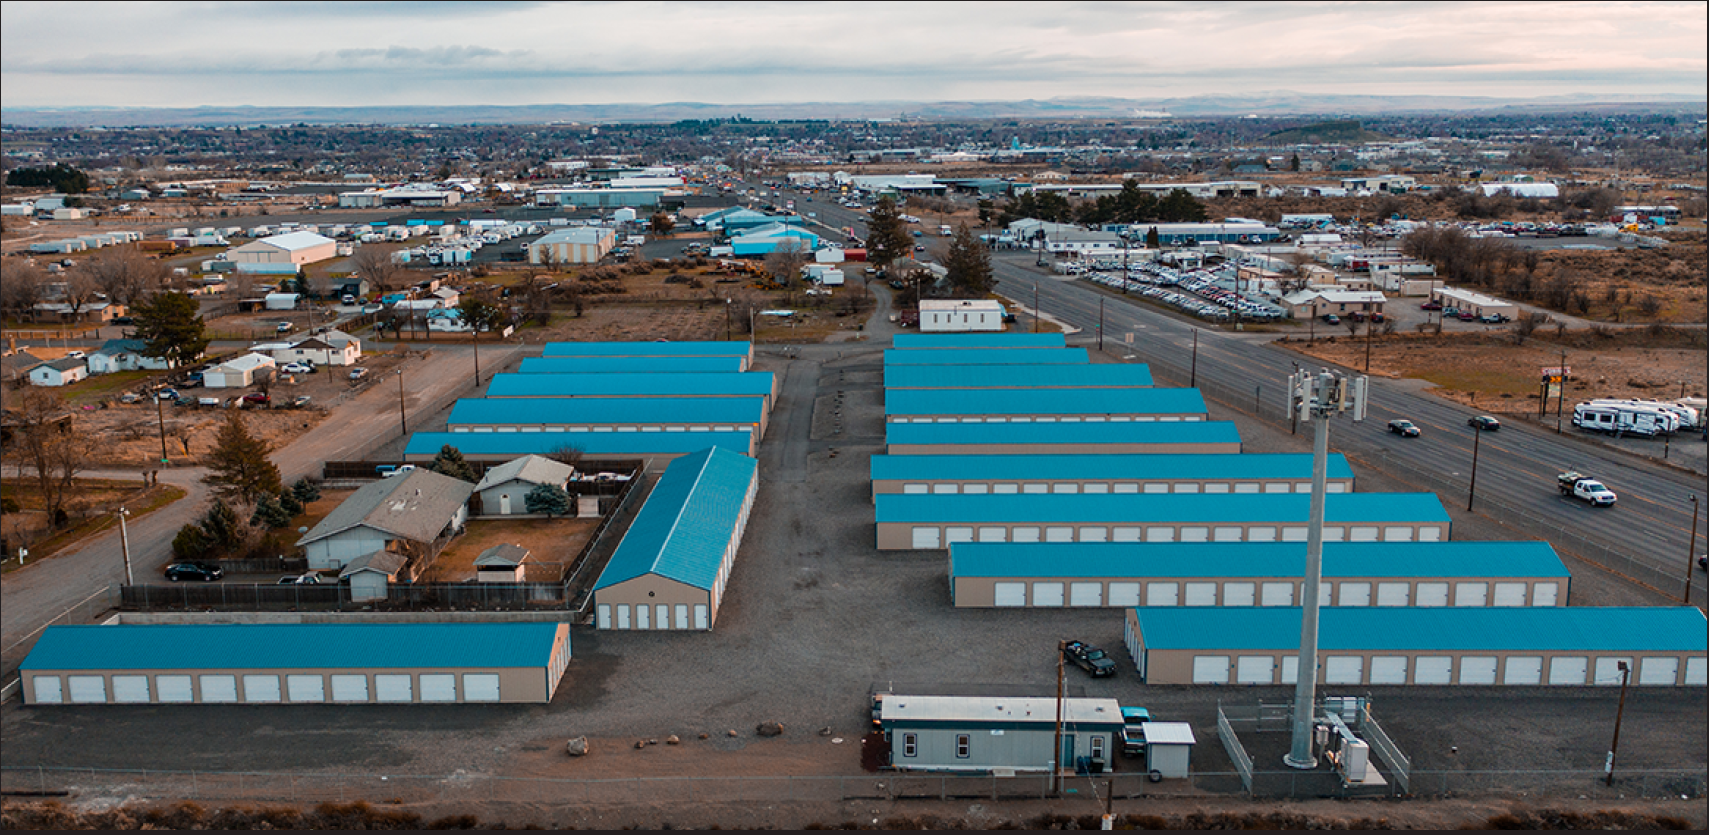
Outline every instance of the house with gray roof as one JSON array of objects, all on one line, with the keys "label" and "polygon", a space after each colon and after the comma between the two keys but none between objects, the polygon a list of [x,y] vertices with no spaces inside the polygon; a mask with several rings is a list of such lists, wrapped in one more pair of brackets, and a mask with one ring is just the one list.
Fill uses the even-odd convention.
[{"label": "house with gray roof", "polygon": [[306,550],[310,570],[341,569],[360,556],[389,549],[414,559],[429,555],[435,541],[462,528],[467,519],[469,499],[476,485],[424,469],[416,469],[402,476],[382,479],[359,489],[295,543]]},{"label": "house with gray roof", "polygon": [[500,516],[526,513],[525,498],[529,492],[545,483],[563,489],[576,472],[573,466],[539,455],[524,455],[488,470],[474,490],[479,497],[480,514],[484,516]]},{"label": "house with gray roof", "polygon": [[87,378],[88,368],[84,357],[65,357],[35,365],[27,372],[30,383],[37,386],[55,387],[68,385]]},{"label": "house with gray roof", "polygon": [[147,344],[143,339],[114,339],[107,341],[97,350],[89,354],[87,361],[89,374],[102,374],[122,371],[145,370],[167,370],[171,364],[163,357],[151,357],[144,354]]}]

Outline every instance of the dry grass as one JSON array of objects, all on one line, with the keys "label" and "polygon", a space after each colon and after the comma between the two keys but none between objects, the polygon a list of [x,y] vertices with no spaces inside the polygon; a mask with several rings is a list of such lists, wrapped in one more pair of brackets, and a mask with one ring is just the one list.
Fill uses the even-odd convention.
[{"label": "dry grass", "polygon": [[[555,582],[585,544],[600,521],[596,518],[508,519],[489,517],[471,517],[463,535],[452,540],[421,578],[421,582],[453,583],[475,580],[474,560],[485,550],[499,544],[515,544],[530,552],[525,567],[525,582]],[[520,507],[521,497],[514,499]]]}]

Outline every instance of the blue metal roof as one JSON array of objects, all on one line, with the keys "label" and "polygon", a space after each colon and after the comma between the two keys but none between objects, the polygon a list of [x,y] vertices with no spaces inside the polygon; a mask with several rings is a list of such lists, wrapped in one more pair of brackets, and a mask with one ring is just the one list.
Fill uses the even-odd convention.
[{"label": "blue metal roof", "polygon": [[487,391],[489,397],[632,396],[636,395],[683,396],[771,395],[773,388],[772,372],[743,372],[739,373],[683,373],[661,374],[635,373],[511,373],[494,375]]},{"label": "blue metal roof", "polygon": [[513,457],[530,454],[547,455],[570,444],[592,457],[616,455],[680,455],[714,445],[744,455],[751,449],[751,433],[747,431],[723,432],[591,432],[506,432],[484,433],[420,432],[412,434],[404,453],[406,457],[436,455],[444,445],[451,445],[467,456],[493,457],[498,456]]},{"label": "blue metal roof", "polygon": [[884,384],[888,390],[909,389],[987,389],[1066,388],[1146,388],[1155,383],[1147,365],[1139,364],[1088,364],[1084,365],[1017,365],[889,366],[884,369]]},{"label": "blue metal roof", "polygon": [[1234,423],[1225,421],[1153,422],[1088,422],[964,423],[948,424],[886,423],[886,440],[889,445],[929,445],[952,446],[999,444],[1016,445],[1225,443],[1240,443],[1240,437]]},{"label": "blue metal roof", "polygon": [[893,337],[893,347],[897,349],[1043,348],[1059,348],[1066,347],[1065,335],[1061,333],[941,333],[937,334],[898,334]]},{"label": "blue metal roof", "polygon": [[1205,415],[1207,410],[1199,389],[1189,388],[1143,388],[1135,389],[1091,388],[1087,389],[889,389],[884,396],[886,416],[981,415]]},{"label": "blue metal roof", "polygon": [[51,626],[44,631],[21,666],[22,670],[228,669],[495,668],[542,667],[548,665],[558,623],[430,623],[306,624],[246,624]]},{"label": "blue metal roof", "polygon": [[[1309,494],[943,494],[881,494],[875,497],[875,518],[878,523],[918,523],[929,524],[1054,522],[1079,523],[1135,522],[1140,523],[1305,523],[1309,517]],[[1327,524],[1372,523],[1446,523],[1451,520],[1435,493],[1340,493],[1326,495],[1325,516]]]},{"label": "blue metal roof", "polygon": [[1089,357],[1086,348],[1073,347],[1069,348],[1042,348],[906,350],[889,349],[884,352],[884,365],[1004,365],[1077,364],[1089,364]]},{"label": "blue metal roof", "polygon": [[544,346],[542,355],[547,357],[600,356],[623,357],[658,357],[729,356],[752,357],[752,343],[733,341],[659,341],[655,342],[550,342]]},{"label": "blue metal roof", "polygon": [[745,370],[745,359],[738,356],[706,356],[702,357],[529,357],[523,359],[518,371],[522,373],[733,373]]},{"label": "blue metal roof", "polygon": [[[1257,577],[1300,578],[1305,570],[1306,544],[1302,542],[1170,543],[969,543],[950,545],[950,577],[1136,577],[1159,578],[1196,577]],[[1328,577],[1495,577],[1570,578],[1570,574],[1549,543],[1542,541],[1514,542],[1330,542],[1323,545],[1323,576]]]},{"label": "blue metal roof", "polygon": [[757,460],[718,449],[709,449],[674,460],[663,474],[629,528],[595,585],[595,591],[648,574],[654,574],[710,591],[716,581],[725,552],[737,528],[747,494],[757,471]]},{"label": "blue metal roof", "polygon": [[468,398],[457,400],[447,421],[448,426],[559,425],[578,423],[599,424],[759,424],[765,415],[764,397],[627,397]]},{"label": "blue metal roof", "polygon": [[[938,481],[945,480],[1113,479],[1154,480],[1199,479],[1242,480],[1311,479],[1312,457],[1308,454],[1240,454],[995,455],[873,455],[869,463],[873,481],[888,480]],[[1327,459],[1327,474],[1330,479],[1350,479],[1354,477],[1344,455],[1332,452]]]},{"label": "blue metal roof", "polygon": [[[1704,652],[1708,641],[1704,612],[1693,607],[1573,607],[1327,607],[1320,610],[1319,652],[1374,650],[1417,651]],[[1300,607],[1148,607],[1135,610],[1147,649],[1298,651],[1300,641]]]}]

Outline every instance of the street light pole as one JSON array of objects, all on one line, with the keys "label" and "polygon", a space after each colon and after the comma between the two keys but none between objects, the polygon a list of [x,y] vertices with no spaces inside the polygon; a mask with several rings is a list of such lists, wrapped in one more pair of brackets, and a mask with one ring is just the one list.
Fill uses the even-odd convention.
[{"label": "street light pole", "polygon": [[169,463],[165,436],[164,433],[163,410],[162,400],[159,393],[155,393],[154,397],[157,407],[157,423],[161,448],[161,464],[165,465]]},{"label": "street light pole", "polygon": [[398,384],[398,400],[400,419],[400,435],[408,435],[407,424],[407,420],[405,409],[403,378],[403,371],[400,367],[397,374]]},{"label": "street light pole", "polygon": [[1567,378],[1567,368],[1565,363],[1566,353],[1562,348],[1559,370],[1560,382],[1557,387],[1557,435],[1562,434],[1562,415],[1564,400],[1564,391]]},{"label": "street light pole", "polygon": [[1473,502],[1475,495],[1475,486],[1477,469],[1479,445],[1481,438],[1482,430],[1474,425],[1473,429],[1474,435],[1474,454],[1470,476],[1470,482],[1468,492],[1468,496],[1467,511],[1471,511],[1473,506]]},{"label": "street light pole", "polygon": [[121,546],[127,585],[134,585],[131,563],[129,556],[128,541],[128,530],[126,524],[126,518],[128,511],[122,506],[117,513],[121,531]]},{"label": "street light pole", "polygon": [[1686,565],[1686,583],[1682,603],[1689,604],[1693,575],[1693,568],[1692,563],[1695,556],[1699,502],[1698,496],[1693,494],[1688,497],[1692,504],[1692,518],[1691,533],[1689,538]]},{"label": "street light pole", "polygon": [[1605,785],[1612,786],[1614,777],[1613,773],[1623,715],[1624,702],[1630,675],[1630,668],[1627,661],[1618,661],[1617,666],[1621,676],[1621,688],[1617,711],[1616,722],[1613,738],[1605,765]]},{"label": "street light pole", "polygon": [[1192,332],[1193,336],[1193,340],[1190,371],[1190,382],[1189,387],[1196,387],[1196,359],[1198,339],[1198,329],[1194,328]]},{"label": "street light pole", "polygon": [[1038,300],[1039,294],[1037,283],[1035,281],[1034,286],[1033,325],[1033,332],[1036,333],[1039,331],[1039,319],[1040,313]]}]

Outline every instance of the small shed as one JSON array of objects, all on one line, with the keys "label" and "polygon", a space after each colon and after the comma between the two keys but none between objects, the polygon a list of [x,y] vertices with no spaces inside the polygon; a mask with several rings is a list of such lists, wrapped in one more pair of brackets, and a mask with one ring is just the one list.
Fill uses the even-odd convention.
[{"label": "small shed", "polygon": [[1146,764],[1150,773],[1166,778],[1188,778],[1190,771],[1190,759],[1192,747],[1196,740],[1190,725],[1183,722],[1144,722],[1141,726],[1146,743]]},{"label": "small shed", "polygon": [[407,563],[406,556],[391,551],[379,550],[357,557],[349,562],[340,572],[339,579],[349,583],[352,601],[384,600],[389,596],[389,583],[394,582]]},{"label": "small shed", "polygon": [[479,498],[481,514],[486,516],[526,514],[526,495],[535,488],[548,484],[565,489],[567,482],[577,473],[573,466],[539,455],[524,455],[488,470],[474,489]]},{"label": "small shed", "polygon": [[523,582],[525,577],[525,563],[530,552],[519,545],[504,543],[487,549],[477,556],[474,562],[477,582]]},{"label": "small shed", "polygon": [[272,357],[257,353],[250,353],[210,368],[204,372],[204,385],[209,388],[240,388],[249,386],[271,373],[276,366],[276,362]]},{"label": "small shed", "polygon": [[294,293],[270,293],[265,296],[265,309],[270,310],[293,310],[297,308],[300,298],[300,294]]}]

